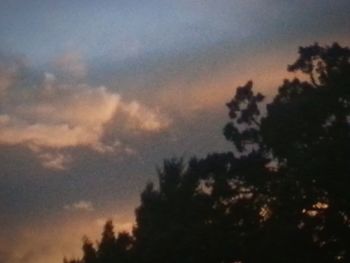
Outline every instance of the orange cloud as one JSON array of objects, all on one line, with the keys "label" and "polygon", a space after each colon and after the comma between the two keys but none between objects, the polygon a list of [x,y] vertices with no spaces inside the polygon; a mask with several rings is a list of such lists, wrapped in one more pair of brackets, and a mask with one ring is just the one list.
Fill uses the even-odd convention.
[{"label": "orange cloud", "polygon": [[160,131],[168,127],[171,121],[166,117],[159,112],[159,110],[152,110],[136,101],[133,101],[129,103],[122,103],[120,108],[120,112],[126,115],[128,119],[127,122],[127,127],[134,130],[144,131],[148,132],[155,131]]},{"label": "orange cloud", "polygon": [[[144,99],[152,104],[157,102],[164,108],[185,118],[193,117],[193,114],[205,111],[220,111],[225,108],[225,103],[231,99],[234,94],[236,87],[241,86],[251,79],[254,83],[254,88],[258,91],[266,95],[268,101],[275,94],[285,78],[297,78],[305,79],[306,77],[299,73],[292,73],[287,71],[287,65],[293,63],[296,59],[298,55],[298,45],[305,46],[312,44],[315,40],[313,39],[304,39],[282,46],[278,49],[267,48],[247,51],[243,50],[242,54],[237,53],[237,50],[227,50],[224,60],[222,54],[209,51],[205,56],[205,60],[200,59],[189,67],[185,63],[183,67],[186,71],[179,70],[175,78],[165,79],[162,84],[161,88],[156,90],[152,95],[148,94],[144,95]],[[327,37],[318,40],[321,45],[330,44],[334,41],[338,41],[343,45],[350,45],[350,37],[339,35],[341,36]],[[223,60],[228,62],[219,63]]]},{"label": "orange cloud", "polygon": [[104,87],[95,88],[85,87],[56,87],[50,94],[43,97],[40,95],[31,102],[21,105],[15,105],[9,109],[8,115],[1,115],[0,142],[3,143],[14,144],[25,143],[41,147],[51,147],[58,148],[81,145],[88,145],[92,146],[98,143],[103,131],[103,125],[110,120],[117,108],[120,99],[118,95],[109,93]]},{"label": "orange cloud", "polygon": [[[120,130],[146,133],[158,132],[169,127],[169,121],[160,112],[147,107],[136,101],[129,102],[122,99],[118,93],[113,92],[102,86],[94,87],[84,84],[60,84],[53,74],[46,74],[43,82],[35,89],[27,93],[23,91],[15,91],[24,93],[25,101],[18,103],[8,103],[3,113],[0,113],[0,144],[23,144],[28,146],[37,154],[45,167],[53,169],[64,169],[65,165],[71,161],[70,157],[56,151],[69,147],[85,146],[102,153],[120,150],[122,145],[118,138]],[[113,136],[113,142],[104,143],[103,138],[106,128],[111,121],[116,129],[110,132]],[[123,149],[130,151],[129,147],[123,145]],[[52,148],[57,152],[46,152]]]},{"label": "orange cloud", "polygon": [[265,54],[263,57],[257,57],[244,61],[239,64],[233,62],[225,68],[218,69],[210,74],[202,76],[195,80],[190,82],[183,80],[177,80],[166,84],[169,85],[159,93],[155,95],[156,100],[160,101],[161,105],[169,109],[186,117],[190,117],[194,113],[205,111],[216,111],[224,108],[225,103],[234,95],[235,88],[246,83],[249,80],[253,80],[255,89],[270,97],[277,92],[277,89],[285,78],[293,78],[299,76],[293,73],[289,73],[286,69],[287,65],[285,55],[277,56],[269,56]]}]

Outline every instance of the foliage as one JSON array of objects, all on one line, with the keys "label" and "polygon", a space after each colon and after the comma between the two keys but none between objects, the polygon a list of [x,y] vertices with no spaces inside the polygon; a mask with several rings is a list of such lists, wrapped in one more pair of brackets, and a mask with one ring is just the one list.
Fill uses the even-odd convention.
[{"label": "foliage", "polygon": [[78,263],[142,262],[146,263],[163,262],[173,263],[184,262],[218,263],[240,262],[247,263],[270,262],[301,262],[350,262],[350,252],[350,163],[348,159],[350,154],[350,50],[336,43],[331,46],[322,47],[317,44],[299,49],[299,57],[287,70],[301,72],[310,80],[304,81],[297,79],[284,81],[271,103],[264,104],[264,96],[254,91],[252,82],[237,88],[235,96],[227,104],[230,120],[224,129],[224,135],[234,146],[234,151],[227,153],[213,153],[202,159],[193,158],[186,164],[180,159],[166,160],[158,172],[158,188],[149,183],[141,195],[141,203],[136,212],[136,223],[132,235],[124,233],[115,238],[112,223],[108,221],[97,249],[86,239],[83,246],[84,256]]}]

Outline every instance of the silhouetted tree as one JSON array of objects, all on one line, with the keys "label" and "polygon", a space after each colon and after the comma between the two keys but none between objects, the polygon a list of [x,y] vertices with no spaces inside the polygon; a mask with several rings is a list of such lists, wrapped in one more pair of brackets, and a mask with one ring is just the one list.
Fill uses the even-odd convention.
[{"label": "silhouetted tree", "polygon": [[97,253],[95,248],[94,247],[92,243],[89,239],[85,237],[83,240],[83,245],[82,249],[83,251],[83,255],[82,262],[85,263],[98,263],[97,257]]},{"label": "silhouetted tree", "polygon": [[140,206],[136,210],[136,223],[132,235],[121,233],[115,237],[111,220],[106,223],[101,240],[96,250],[88,240],[84,241],[83,249],[84,255],[82,260],[63,261],[67,263],[113,263],[124,262],[147,263],[165,262],[170,263],[230,263],[234,262],[251,263],[307,263],[312,262],[325,263],[350,262],[350,163],[348,159],[350,155],[350,49],[336,44],[322,47],[317,44],[299,49],[299,58],[287,69],[302,72],[307,80],[284,80],[272,102],[265,104],[263,95],[254,91],[252,81],[236,89],[235,95],[227,104],[230,120],[224,129],[224,136],[235,146],[232,152],[210,154],[204,158],[192,158],[186,165],[182,159],[165,160],[162,167],[158,169],[158,185],[149,183],[142,193]]},{"label": "silhouetted tree", "polygon": [[[350,102],[350,50],[335,44],[323,48],[316,44],[299,50],[300,55],[296,62],[289,67],[290,71],[301,71],[309,77],[310,81],[285,80],[273,101],[267,105],[267,115],[260,114],[258,103],[262,101],[263,96],[252,91],[252,82],[248,82],[245,86],[238,88],[235,97],[228,105],[232,121],[226,126],[224,131],[226,138],[232,141],[239,152],[249,155],[257,154],[273,163],[280,175],[272,180],[266,179],[258,188],[266,188],[273,201],[268,205],[272,215],[269,221],[270,251],[279,251],[270,254],[274,257],[278,255],[281,259],[295,258],[290,262],[345,262],[348,256],[349,232],[349,178],[350,166],[348,159],[350,152],[350,130],[349,126]],[[301,248],[290,250],[293,244],[303,244]],[[264,242],[264,250],[267,251],[268,242]],[[281,240],[292,241],[289,245]],[[274,262],[271,258],[267,262]],[[254,183],[255,179],[248,181]],[[282,238],[277,238],[283,233]]]},{"label": "silhouetted tree", "polygon": [[116,262],[121,263],[127,263],[132,262],[133,258],[132,250],[134,241],[132,237],[129,233],[125,232],[120,232],[122,233],[119,233],[117,238],[116,241],[116,250],[118,261]]},{"label": "silhouetted tree", "polygon": [[113,263],[117,262],[118,258],[115,233],[114,232],[114,228],[113,224],[111,220],[107,221],[104,227],[101,240],[98,246],[97,255],[99,262],[108,263]]},{"label": "silhouetted tree", "polygon": [[350,165],[348,158],[350,151],[350,128],[349,124],[350,108],[350,49],[342,47],[336,43],[331,46],[321,47],[317,44],[299,49],[299,57],[295,63],[289,66],[289,71],[301,71],[311,79],[303,82],[297,79],[284,82],[273,102],[267,106],[267,115],[262,122],[262,134],[267,145],[284,166],[288,175],[293,176],[294,180],[301,183],[304,191],[304,209],[312,211],[314,215],[305,219],[305,226],[313,229],[312,233],[315,243],[319,244],[323,258],[327,258],[329,262],[337,260],[345,262],[350,259],[348,253],[350,239],[349,224],[348,220],[350,209],[350,195],[348,189],[350,182]]},{"label": "silhouetted tree", "polygon": [[136,213],[136,226],[134,230],[135,240],[135,251],[139,256],[140,262],[178,262],[182,260],[184,262],[189,262],[193,256],[191,247],[196,244],[198,240],[191,240],[195,237],[192,231],[195,231],[196,227],[197,218],[191,216],[196,186],[197,182],[193,182],[192,178],[188,180],[187,172],[184,167],[182,160],[173,159],[164,161],[163,168],[158,170],[159,188],[156,190],[153,184],[149,184],[141,195],[141,204]]}]

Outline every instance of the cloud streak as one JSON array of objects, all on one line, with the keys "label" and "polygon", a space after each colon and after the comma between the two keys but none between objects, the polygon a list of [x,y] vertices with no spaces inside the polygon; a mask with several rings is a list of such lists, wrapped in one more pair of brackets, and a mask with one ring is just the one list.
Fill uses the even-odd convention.
[{"label": "cloud streak", "polygon": [[65,210],[72,211],[88,211],[86,212],[94,211],[94,207],[91,201],[81,200],[74,203],[65,205],[64,208]]}]

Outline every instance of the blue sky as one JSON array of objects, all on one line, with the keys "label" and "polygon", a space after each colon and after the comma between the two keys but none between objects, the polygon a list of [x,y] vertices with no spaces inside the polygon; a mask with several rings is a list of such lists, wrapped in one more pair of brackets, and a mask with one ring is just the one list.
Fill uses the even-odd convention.
[{"label": "blue sky", "polygon": [[283,40],[283,31],[288,30],[292,36],[309,34],[309,30],[323,32],[334,31],[332,27],[339,26],[339,31],[345,31],[348,24],[347,14],[348,2],[341,0],[331,3],[325,0],[319,1],[234,1],[221,0],[216,2],[210,1],[108,1],[58,1],[36,0],[30,1],[4,0],[0,2],[1,45],[2,49],[20,53],[26,56],[33,62],[44,63],[57,54],[70,50],[77,50],[90,59],[108,56],[124,57],[138,51],[144,53],[165,51],[172,52],[196,48],[209,45],[225,39],[237,41],[258,35],[272,35]]},{"label": "blue sky", "polygon": [[44,62],[54,54],[70,49],[77,49],[91,58],[108,55],[115,52],[122,53],[119,49],[127,49],[134,45],[139,45],[144,52],[149,52],[161,50],[184,49],[190,46],[199,45],[222,38],[224,33],[220,27],[225,26],[220,19],[227,14],[221,14],[218,10],[218,18],[204,10],[198,10],[185,2],[179,3],[172,1],[147,1],[146,5],[144,1],[102,1],[74,1],[1,1],[1,33],[3,46],[25,54],[35,61]]}]

